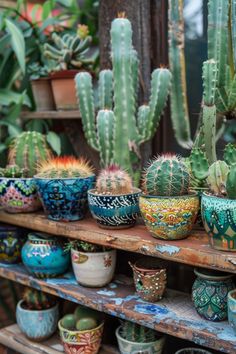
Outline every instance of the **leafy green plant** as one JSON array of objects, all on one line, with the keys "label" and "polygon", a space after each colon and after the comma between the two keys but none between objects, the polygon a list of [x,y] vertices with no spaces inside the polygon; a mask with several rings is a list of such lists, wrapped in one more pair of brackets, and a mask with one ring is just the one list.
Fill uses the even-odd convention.
[{"label": "leafy green plant", "polygon": [[90,253],[97,252],[101,252],[109,250],[106,247],[90,243],[80,240],[74,240],[69,242],[68,242],[65,248],[65,251],[69,251],[72,249],[83,252],[92,252]]}]

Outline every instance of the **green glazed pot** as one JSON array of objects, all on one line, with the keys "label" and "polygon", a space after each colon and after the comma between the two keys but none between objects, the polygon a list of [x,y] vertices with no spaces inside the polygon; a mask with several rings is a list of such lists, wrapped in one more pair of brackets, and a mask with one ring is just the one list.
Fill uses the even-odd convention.
[{"label": "green glazed pot", "polygon": [[230,325],[233,329],[236,335],[236,288],[228,293],[228,320]]}]

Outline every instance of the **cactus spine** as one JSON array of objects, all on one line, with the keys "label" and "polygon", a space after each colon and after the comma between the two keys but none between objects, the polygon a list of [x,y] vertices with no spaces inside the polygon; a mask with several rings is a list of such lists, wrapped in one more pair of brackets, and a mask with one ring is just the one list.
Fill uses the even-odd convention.
[{"label": "cactus spine", "polygon": [[145,343],[154,342],[157,338],[157,332],[153,330],[137,324],[128,321],[124,321],[121,325],[121,333],[120,333],[122,337],[123,338],[131,342]]},{"label": "cactus spine", "polygon": [[123,170],[118,166],[114,165],[112,165],[102,170],[101,171],[98,176],[96,183],[96,189],[97,193],[101,194],[110,195],[115,195],[128,194],[132,192],[133,187],[131,178],[128,173]]},{"label": "cactus spine", "polygon": [[211,192],[215,195],[218,196],[222,196],[226,195],[226,184],[227,176],[229,172],[229,168],[227,164],[223,161],[218,160],[211,165],[209,169],[209,173],[207,178],[207,182]]},{"label": "cactus spine", "polygon": [[234,165],[231,165],[229,172],[227,176],[226,185],[226,190],[228,198],[232,199],[236,199],[236,163],[232,164]]}]

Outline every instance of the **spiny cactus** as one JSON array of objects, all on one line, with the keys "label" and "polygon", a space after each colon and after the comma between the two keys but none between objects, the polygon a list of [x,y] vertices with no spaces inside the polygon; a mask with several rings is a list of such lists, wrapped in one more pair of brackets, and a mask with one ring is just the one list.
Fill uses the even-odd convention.
[{"label": "spiny cactus", "polygon": [[7,165],[5,169],[3,169],[2,174],[4,177],[11,178],[16,178],[27,177],[27,171],[23,169],[16,165]]},{"label": "spiny cactus", "polygon": [[63,157],[55,157],[43,162],[39,165],[38,165],[36,177],[41,178],[82,178],[91,176],[93,173],[93,169],[88,162],[83,159],[78,159],[72,156],[65,156]]},{"label": "spiny cactus", "polygon": [[155,331],[146,327],[128,321],[124,321],[121,325],[120,335],[125,339],[131,342],[146,343],[154,342],[157,338],[159,334]]},{"label": "spiny cactus", "polygon": [[96,191],[98,194],[113,195],[118,195],[131,193],[133,188],[131,178],[128,173],[121,169],[119,166],[115,165],[110,165],[99,173],[96,183]]},{"label": "spiny cactus", "polygon": [[[117,164],[130,173],[136,184],[138,184],[140,176],[140,166],[141,162],[140,145],[144,142],[152,138],[158,126],[162,112],[165,106],[170,88],[171,80],[171,74],[169,70],[164,68],[154,70],[152,74],[150,99],[148,105],[144,105],[139,108],[137,113],[137,95],[139,83],[138,76],[138,62],[137,53],[134,49],[132,43],[132,30],[130,21],[125,18],[117,18],[112,22],[111,31],[111,37],[112,59],[113,71],[107,70],[101,72],[99,78],[99,98],[100,108],[96,120],[94,97],[92,86],[92,78],[90,74],[85,72],[78,73],[75,79],[80,110],[81,114],[84,132],[88,142],[95,150],[99,151],[100,155],[101,166],[104,167],[113,163]],[[111,109],[114,105],[114,111]]]},{"label": "spiny cactus", "polygon": [[184,163],[182,159],[175,155],[172,156],[167,154],[168,155],[162,155],[156,158],[150,165],[146,170],[144,174],[143,181],[144,190],[148,195],[165,196],[172,196],[183,195],[188,194],[188,192],[190,181],[190,175],[188,169]]},{"label": "spiny cactus", "polygon": [[236,199],[236,163],[235,163],[231,165],[228,175],[227,174],[226,187],[227,197],[231,199]]},{"label": "spiny cactus", "polygon": [[228,165],[232,165],[232,164],[236,163],[236,145],[231,143],[228,143],[225,147],[224,151],[224,155],[223,156],[224,160]]},{"label": "spiny cactus", "polygon": [[52,307],[55,303],[55,298],[51,295],[45,294],[44,292],[40,291],[30,288],[26,288],[23,294],[23,299],[27,307],[27,309],[34,310],[44,310]]},{"label": "spiny cactus", "polygon": [[191,171],[193,175],[197,180],[204,181],[206,178],[208,174],[209,166],[208,159],[207,161],[206,154],[199,148],[193,148],[190,155],[190,161]]},{"label": "spiny cactus", "polygon": [[209,174],[208,172],[207,182],[211,192],[215,195],[218,196],[225,196],[226,194],[226,186],[227,176],[229,172],[229,168],[226,162],[218,160],[219,161],[214,162],[209,168]]}]

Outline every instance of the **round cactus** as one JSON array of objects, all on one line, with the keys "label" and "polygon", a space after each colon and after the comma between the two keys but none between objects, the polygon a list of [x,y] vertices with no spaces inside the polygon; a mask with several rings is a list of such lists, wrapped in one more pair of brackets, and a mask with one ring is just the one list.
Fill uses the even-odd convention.
[{"label": "round cactus", "polygon": [[227,197],[231,199],[236,199],[236,163],[235,163],[233,164],[232,164],[228,174],[227,176],[226,185]]},{"label": "round cactus", "polygon": [[76,328],[76,319],[74,315],[72,314],[68,314],[66,315],[62,318],[61,323],[62,327],[66,328],[64,329],[72,330]]},{"label": "round cactus", "polygon": [[15,165],[7,165],[5,169],[3,171],[3,176],[7,177],[8,178],[18,178],[27,176],[27,171],[24,171],[26,170],[20,168],[19,166]]},{"label": "round cactus", "polygon": [[188,194],[188,192],[190,181],[190,175],[189,171],[187,167],[184,163],[181,158],[175,155],[170,155],[166,154],[158,157],[154,160],[146,170],[144,175],[143,182],[144,189],[145,193],[149,195],[164,196],[175,196]]},{"label": "round cactus", "polygon": [[115,165],[110,165],[99,173],[96,184],[96,190],[98,194],[111,195],[117,195],[128,194],[132,192],[133,187],[131,178],[128,173],[121,169],[119,166]]},{"label": "round cactus", "polygon": [[79,331],[83,331],[93,329],[97,327],[97,321],[93,318],[88,317],[84,317],[84,318],[79,319],[76,324],[76,329]]},{"label": "round cactus", "polygon": [[207,182],[210,190],[214,195],[219,196],[223,195],[222,196],[226,195],[226,184],[227,176],[229,172],[229,168],[226,162],[218,160],[211,165],[209,169],[209,173],[207,178]]}]

